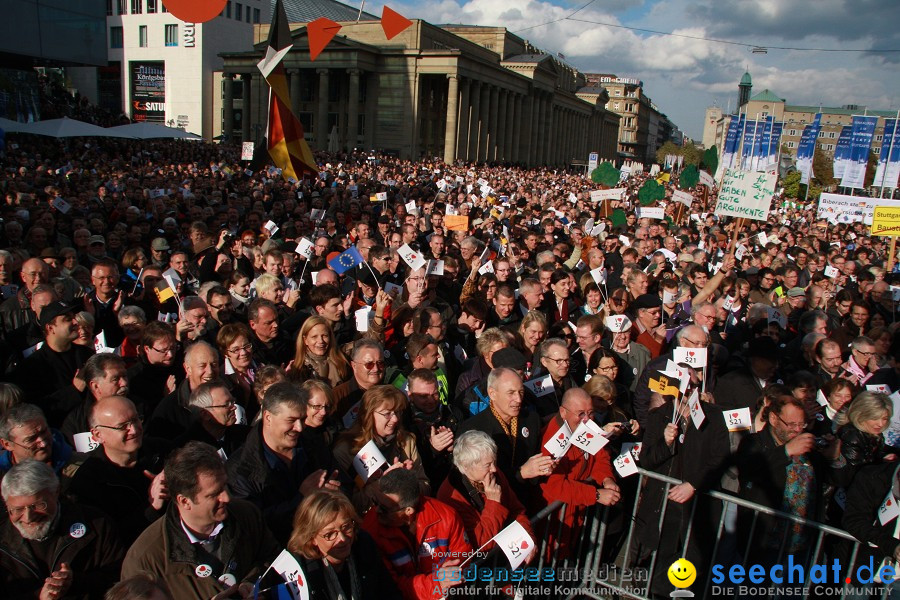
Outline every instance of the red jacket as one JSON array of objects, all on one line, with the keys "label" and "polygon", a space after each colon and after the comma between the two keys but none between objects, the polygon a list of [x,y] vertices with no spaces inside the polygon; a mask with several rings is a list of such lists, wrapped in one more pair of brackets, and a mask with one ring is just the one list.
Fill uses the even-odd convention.
[{"label": "red jacket", "polygon": [[384,558],[386,566],[406,599],[428,600],[442,598],[440,586],[434,577],[434,571],[447,559],[464,560],[473,549],[466,540],[462,521],[452,507],[434,499],[422,496],[422,505],[416,516],[415,547],[405,528],[383,526],[377,518],[377,510],[370,510],[364,518],[363,527],[375,540]]},{"label": "red jacket", "polygon": [[[549,552],[558,543],[558,547],[555,552],[559,558],[568,556],[575,543],[583,525],[587,508],[595,504],[597,489],[607,477],[614,477],[610,457],[605,448],[600,450],[593,457],[575,446],[571,446],[561,459],[551,475],[542,481],[540,485],[544,499],[548,504],[558,500],[568,504],[562,525],[558,530],[554,525],[546,531]],[[557,414],[546,424],[542,438],[542,446],[559,430],[563,422],[562,418]],[[542,447],[542,453],[546,455],[551,454]],[[556,540],[559,531],[558,542]]]},{"label": "red jacket", "polygon": [[[600,450],[592,456],[573,445],[561,459],[551,475],[540,484],[544,498],[548,504],[559,500],[571,506],[585,507],[594,505],[596,500],[596,490],[607,477],[614,477],[610,457],[605,448]],[[562,427],[562,418],[557,414],[545,427],[542,438],[542,446]],[[546,448],[542,448],[542,454],[550,455]],[[572,514],[571,510],[566,514]]]},{"label": "red jacket", "polygon": [[[480,548],[514,520],[518,521],[534,540],[534,536],[528,516],[525,513],[525,508],[518,499],[502,472],[498,471],[495,475],[497,481],[501,488],[501,502],[489,500],[482,493],[483,510],[479,512],[467,495],[462,480],[464,476],[454,469],[441,486],[437,495],[438,499],[455,509],[462,521],[469,540],[475,547]],[[487,546],[483,551],[488,551],[493,546]]]}]

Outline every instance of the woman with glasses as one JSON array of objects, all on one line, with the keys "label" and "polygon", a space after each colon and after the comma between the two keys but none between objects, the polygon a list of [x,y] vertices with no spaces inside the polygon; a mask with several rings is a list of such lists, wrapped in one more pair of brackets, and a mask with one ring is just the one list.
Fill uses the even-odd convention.
[{"label": "woman with glasses", "polygon": [[237,402],[246,409],[248,422],[252,420],[259,409],[259,404],[253,393],[253,388],[257,367],[252,357],[251,333],[248,327],[242,323],[231,323],[223,326],[218,332],[216,340],[219,351],[224,360],[223,377],[234,383],[234,392]]},{"label": "woman with glasses", "polygon": [[350,501],[341,493],[328,490],[320,490],[304,498],[295,514],[292,533],[286,548],[300,564],[305,576],[310,598],[334,600],[382,600],[399,597],[399,593],[388,571],[384,568],[380,553],[373,539],[359,527],[360,518]]},{"label": "woman with glasses", "polygon": [[[461,519],[469,541],[476,547],[481,547],[513,521],[517,521],[533,536],[532,529],[524,507],[517,497],[506,478],[496,465],[497,445],[487,433],[477,430],[464,432],[456,441],[453,448],[453,467],[438,491],[437,498],[455,509]],[[488,552],[492,547],[488,546],[483,549]]]},{"label": "woman with glasses", "polygon": [[311,378],[322,380],[334,387],[349,379],[351,372],[350,365],[346,358],[337,345],[331,325],[327,320],[319,316],[313,316],[306,320],[297,335],[294,360],[290,364],[288,368],[288,375],[291,380],[302,381]]},{"label": "woman with glasses", "polygon": [[[352,427],[340,436],[334,448],[334,456],[340,466],[351,478],[355,478],[356,486],[353,496],[354,505],[364,514],[375,502],[378,491],[378,481],[386,469],[403,468],[415,471],[423,494],[430,495],[431,487],[417,449],[415,436],[403,427],[403,418],[408,406],[407,398],[401,391],[391,385],[377,385],[368,389],[361,398],[357,419]],[[353,467],[354,459],[363,447],[372,440],[386,460],[386,464],[364,482]]]},{"label": "woman with glasses", "polygon": [[[631,414],[633,401],[632,393],[629,387],[637,378],[629,364],[614,351],[601,347],[593,352],[587,366],[587,373],[591,378],[602,375],[610,379],[616,385],[616,396],[619,405],[624,409],[626,413]],[[649,363],[649,350],[646,355]]]},{"label": "woman with glasses", "polygon": [[306,401],[307,410],[301,434],[302,446],[312,460],[313,464],[327,465],[333,462],[331,448],[339,430],[339,424],[333,417],[335,405],[330,385],[326,382],[316,379],[308,379],[298,386],[298,392]]}]

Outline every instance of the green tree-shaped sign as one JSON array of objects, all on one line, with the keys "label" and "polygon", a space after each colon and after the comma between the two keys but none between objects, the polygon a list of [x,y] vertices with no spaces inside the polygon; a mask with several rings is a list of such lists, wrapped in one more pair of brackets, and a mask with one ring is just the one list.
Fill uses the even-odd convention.
[{"label": "green tree-shaped sign", "polygon": [[710,175],[715,175],[718,165],[718,154],[717,147],[714,145],[703,153],[702,161],[703,165],[707,170]]},{"label": "green tree-shaped sign", "polygon": [[689,189],[697,185],[699,181],[699,173],[697,167],[693,165],[689,165],[683,169],[679,177],[679,187],[684,190]]},{"label": "green tree-shaped sign", "polygon": [[616,209],[611,213],[610,219],[614,228],[620,228],[626,226],[626,215],[623,209]]},{"label": "green tree-shaped sign", "polygon": [[665,188],[656,181],[652,179],[648,179],[639,190],[638,194],[638,198],[641,205],[647,206],[658,200],[662,200],[665,196]]},{"label": "green tree-shaped sign", "polygon": [[620,177],[620,171],[614,167],[613,167],[611,163],[603,163],[591,172],[591,180],[595,183],[611,188],[618,184]]}]

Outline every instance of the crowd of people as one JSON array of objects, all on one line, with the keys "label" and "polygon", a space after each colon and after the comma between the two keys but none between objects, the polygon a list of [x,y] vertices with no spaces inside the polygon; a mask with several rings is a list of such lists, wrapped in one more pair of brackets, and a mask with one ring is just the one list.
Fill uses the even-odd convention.
[{"label": "crowd of people", "polygon": [[[705,575],[722,508],[704,492],[722,490],[772,509],[848,530],[876,560],[900,557],[894,522],[877,520],[886,497],[900,499],[896,449],[900,435],[892,394],[898,390],[897,314],[887,244],[861,223],[830,223],[816,218],[816,202],[784,204],[776,195],[768,220],[740,223],[715,216],[716,189],[694,188],[690,209],[672,200],[679,174],[669,173],[663,219],[637,218],[638,190],[650,176],[636,168],[620,181],[621,197],[592,202],[596,184],[580,171],[403,160],[377,153],[321,154],[318,176],[287,182],[273,166],[252,172],[230,146],[165,141],[57,140],[9,135],[0,182],[4,199],[0,232],[0,446],[0,492],[9,517],[0,525],[0,581],[9,598],[249,598],[271,586],[285,555],[301,567],[313,598],[441,598],[462,581],[449,575],[475,550],[491,550],[493,536],[515,521],[558,556],[578,554],[576,540],[594,506],[609,508],[603,562],[615,563],[630,532],[636,564],[667,565],[684,554]],[[804,527],[741,509],[728,533],[756,564],[810,556],[816,538]],[[592,453],[572,444],[552,453],[553,438],[594,423],[608,443]],[[622,456],[681,483],[672,486],[650,477],[639,490],[634,473],[614,464]],[[562,523],[550,533],[530,518],[557,500],[568,506]],[[667,596],[672,589],[662,569],[651,583],[651,594]],[[826,552],[849,561],[849,546],[832,542]]]}]

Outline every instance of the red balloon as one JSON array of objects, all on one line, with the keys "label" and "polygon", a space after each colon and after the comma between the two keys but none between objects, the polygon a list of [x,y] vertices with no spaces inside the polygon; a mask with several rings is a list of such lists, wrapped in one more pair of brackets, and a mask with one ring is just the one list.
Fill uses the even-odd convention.
[{"label": "red balloon", "polygon": [[221,14],[226,5],[227,0],[164,0],[165,7],[169,12],[182,21],[190,23],[201,23],[209,21]]}]

